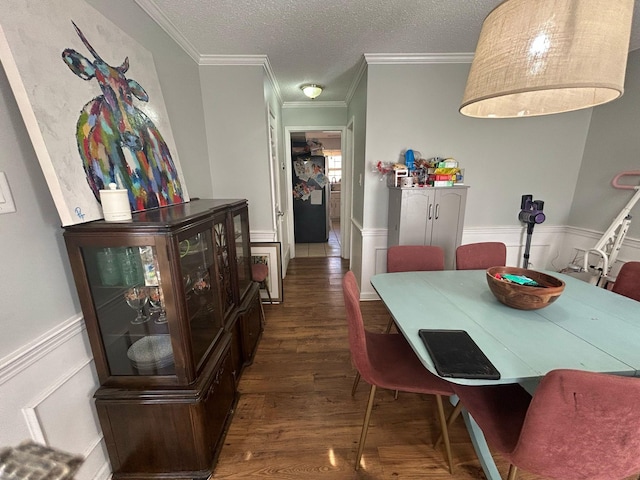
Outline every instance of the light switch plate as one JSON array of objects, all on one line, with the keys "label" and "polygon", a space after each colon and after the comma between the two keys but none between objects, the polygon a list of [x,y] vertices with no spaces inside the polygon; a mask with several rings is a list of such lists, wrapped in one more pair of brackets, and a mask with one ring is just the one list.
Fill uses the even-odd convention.
[{"label": "light switch plate", "polygon": [[12,196],[6,176],[5,172],[0,172],[0,214],[4,214],[9,213],[16,212],[15,204]]}]

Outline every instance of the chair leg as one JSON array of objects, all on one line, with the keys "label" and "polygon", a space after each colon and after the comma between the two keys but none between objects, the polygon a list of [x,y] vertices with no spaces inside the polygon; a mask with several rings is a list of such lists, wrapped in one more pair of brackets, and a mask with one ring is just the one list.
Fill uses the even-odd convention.
[{"label": "chair leg", "polygon": [[270,292],[270,291],[266,283],[267,282],[263,282],[269,299],[269,303],[272,304],[273,304],[272,298]]},{"label": "chair leg", "polygon": [[[450,415],[447,421],[447,431],[451,426],[460,413],[462,408],[462,404],[459,400],[454,409]],[[434,448],[437,449],[442,441],[443,439],[443,432],[441,431],[434,445]]]},{"label": "chair leg", "polygon": [[511,464],[509,469],[508,476],[507,480],[516,480],[517,472],[517,468],[515,465]]},{"label": "chair leg", "polygon": [[439,418],[441,426],[442,436],[444,438],[445,448],[446,455],[449,466],[450,473],[453,474],[454,469],[451,448],[450,441],[448,433],[447,420],[444,413],[443,402],[441,395],[435,395],[438,411]]},{"label": "chair leg", "polygon": [[390,317],[389,321],[384,333],[390,333],[391,329],[394,325],[394,322],[393,317]]},{"label": "chair leg", "polygon": [[352,388],[352,390],[351,395],[354,396],[360,379],[360,373],[356,371],[356,374]]},{"label": "chair leg", "polygon": [[355,466],[355,470],[359,470],[361,457],[363,452],[369,425],[370,418],[372,411],[376,390],[376,386],[372,384],[364,420],[361,434],[359,444]]},{"label": "chair leg", "polygon": [[[389,321],[384,333],[386,334],[390,333],[391,330],[395,323],[392,317],[390,317]],[[399,394],[398,390],[395,390],[394,397],[395,400],[397,400]]]}]

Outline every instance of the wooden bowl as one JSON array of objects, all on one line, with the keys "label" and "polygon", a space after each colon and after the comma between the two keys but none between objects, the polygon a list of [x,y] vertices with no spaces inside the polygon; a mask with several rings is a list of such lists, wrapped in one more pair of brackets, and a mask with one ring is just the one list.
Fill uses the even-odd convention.
[{"label": "wooden bowl", "polygon": [[[501,266],[486,269],[486,276],[487,282],[491,291],[500,302],[510,307],[523,310],[531,310],[543,308],[554,302],[561,294],[565,287],[565,282],[548,274],[532,270],[515,267]],[[538,283],[541,287],[526,286],[513,283],[495,277],[497,273],[504,274],[525,275]]]}]

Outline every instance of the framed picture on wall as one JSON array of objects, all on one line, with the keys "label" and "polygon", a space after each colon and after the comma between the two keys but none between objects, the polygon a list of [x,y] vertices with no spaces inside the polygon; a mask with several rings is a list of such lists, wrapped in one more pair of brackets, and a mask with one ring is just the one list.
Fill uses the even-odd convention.
[{"label": "framed picture on wall", "polygon": [[269,301],[269,296],[266,289],[268,287],[272,302],[279,303],[283,301],[282,273],[281,256],[281,246],[280,242],[253,242],[250,244],[251,250],[251,264],[260,263],[267,265],[269,273],[264,283],[261,287],[260,293],[262,300]]}]

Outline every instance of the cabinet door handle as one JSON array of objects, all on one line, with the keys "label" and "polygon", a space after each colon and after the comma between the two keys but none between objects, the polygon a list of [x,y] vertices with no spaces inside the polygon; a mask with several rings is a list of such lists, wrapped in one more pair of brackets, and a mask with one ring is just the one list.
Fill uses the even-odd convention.
[{"label": "cabinet door handle", "polygon": [[436,204],[435,211],[435,219],[437,220],[439,217],[439,204]]},{"label": "cabinet door handle", "polygon": [[432,218],[432,210],[433,204],[429,204],[428,213],[428,219],[431,220]]}]

